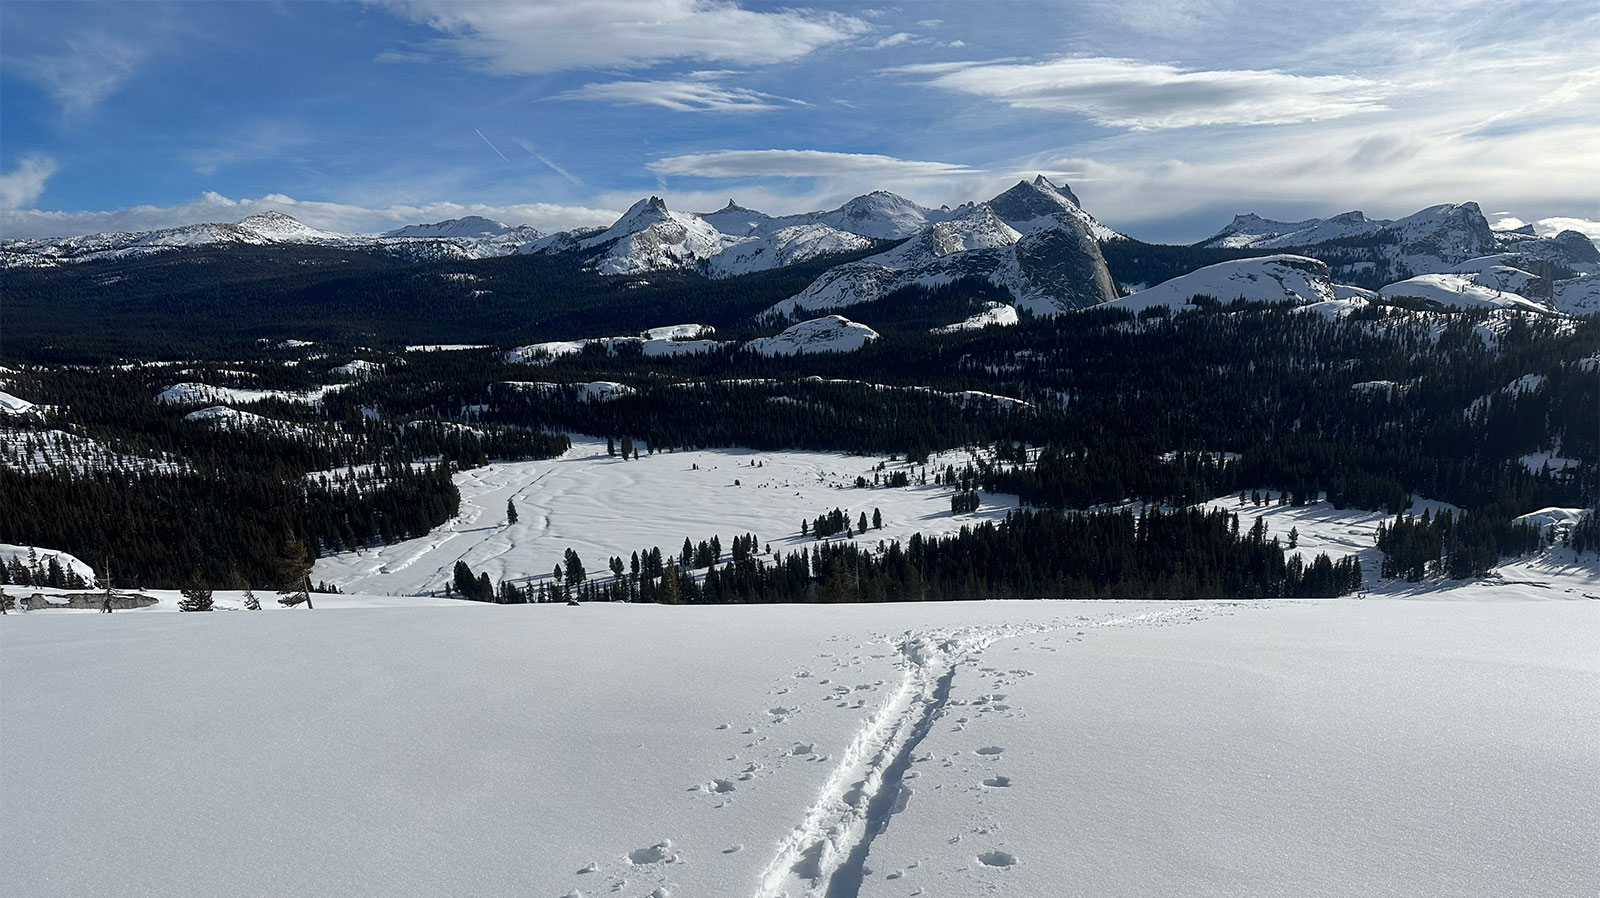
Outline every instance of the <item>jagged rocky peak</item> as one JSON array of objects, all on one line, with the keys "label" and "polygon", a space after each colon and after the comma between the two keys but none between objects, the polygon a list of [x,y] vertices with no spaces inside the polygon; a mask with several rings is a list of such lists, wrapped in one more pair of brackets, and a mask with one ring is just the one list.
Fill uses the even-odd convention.
[{"label": "jagged rocky peak", "polygon": [[671,216],[664,199],[653,195],[635,203],[612,225],[613,229],[620,228],[635,230],[653,223],[666,220]]},{"label": "jagged rocky peak", "polygon": [[999,217],[1014,226],[1044,218],[1078,205],[1076,198],[1069,191],[1063,192],[1041,175],[1032,182],[1022,181],[990,200],[987,205],[992,208]]},{"label": "jagged rocky peak", "polygon": [[1032,183],[1035,188],[1059,194],[1071,201],[1075,205],[1083,205],[1065,182],[1058,186],[1043,174],[1038,174]]}]

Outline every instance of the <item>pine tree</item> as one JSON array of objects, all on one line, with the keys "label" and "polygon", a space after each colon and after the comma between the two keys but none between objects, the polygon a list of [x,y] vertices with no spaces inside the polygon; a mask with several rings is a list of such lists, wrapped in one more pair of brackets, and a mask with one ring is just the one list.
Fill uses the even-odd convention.
[{"label": "pine tree", "polygon": [[677,570],[673,560],[669,559],[666,564],[662,575],[658,601],[660,604],[675,605],[679,603],[680,595],[680,587]]},{"label": "pine tree", "polygon": [[246,610],[256,611],[261,610],[259,599],[256,597],[251,589],[247,587],[243,593],[243,603]]},{"label": "pine tree", "polygon": [[578,554],[570,547],[564,552],[564,559],[567,583],[571,586],[578,587],[586,581],[586,570]]},{"label": "pine tree", "polygon": [[314,608],[309,591],[309,575],[312,568],[304,543],[296,539],[290,539],[285,545],[283,553],[278,560],[279,604],[289,607],[295,607],[303,603],[309,611]]},{"label": "pine tree", "polygon": [[874,508],[872,519],[872,525],[874,529],[882,529],[883,523],[881,514],[878,508]]},{"label": "pine tree", "polygon": [[179,610],[185,612],[208,612],[212,610],[213,602],[212,590],[204,584],[197,572],[191,578],[188,584],[181,591],[183,598],[178,604]]},{"label": "pine tree", "polygon": [[514,525],[518,523],[518,514],[512,500],[508,498],[506,507],[507,521],[507,525]]}]

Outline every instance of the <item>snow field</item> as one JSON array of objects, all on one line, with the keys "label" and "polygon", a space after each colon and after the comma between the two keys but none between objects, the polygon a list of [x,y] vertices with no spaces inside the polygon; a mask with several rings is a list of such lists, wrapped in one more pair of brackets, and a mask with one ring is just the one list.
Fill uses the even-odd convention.
[{"label": "snow field", "polygon": [[4,728],[10,765],[0,803],[12,862],[0,868],[0,891],[20,898],[67,893],[82,896],[632,895],[823,896],[1107,895],[1593,894],[1600,885],[1600,777],[1598,604],[1327,601],[1242,603],[993,602],[896,605],[711,607],[485,605],[267,615],[119,615],[90,621],[35,614],[0,618],[0,676],[9,684]]},{"label": "snow field", "polygon": [[906,779],[909,801],[873,845],[860,896],[1044,895],[1144,896],[1423,895],[1593,895],[1600,886],[1600,799],[1600,707],[1591,699],[1600,687],[1600,606],[1593,604],[1308,602],[1233,605],[1223,616],[1192,625],[1070,630],[1000,642],[955,679],[947,707],[919,749]]},{"label": "snow field", "polygon": [[[488,573],[492,581],[547,577],[569,547],[580,555],[591,578],[608,577],[607,559],[656,546],[675,555],[686,537],[697,543],[718,535],[727,558],[734,536],[751,533],[785,554],[813,543],[799,534],[800,523],[836,508],[849,509],[853,520],[880,508],[885,526],[856,537],[868,544],[931,534],[950,533],[985,520],[999,520],[1018,505],[1015,496],[985,493],[978,513],[952,516],[949,501],[955,488],[931,484],[932,473],[950,463],[961,469],[965,456],[959,452],[930,457],[928,487],[854,489],[857,475],[870,481],[880,458],[829,453],[727,449],[660,453],[625,462],[606,455],[604,440],[574,435],[572,449],[559,459],[495,464],[454,475],[462,496],[460,516],[421,538],[374,549],[325,556],[317,561],[311,577],[353,592],[399,595],[441,593],[460,559],[476,574]],[[519,523],[505,524],[507,500],[517,504]],[[882,476],[907,467],[903,461],[888,464]]]}]

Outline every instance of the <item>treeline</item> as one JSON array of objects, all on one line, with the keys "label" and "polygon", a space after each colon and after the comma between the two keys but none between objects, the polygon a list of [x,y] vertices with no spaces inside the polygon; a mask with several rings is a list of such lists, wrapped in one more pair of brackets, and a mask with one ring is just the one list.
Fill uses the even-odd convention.
[{"label": "treeline", "polygon": [[118,586],[179,586],[197,574],[208,583],[231,589],[272,581],[277,575],[283,545],[293,539],[306,543],[313,558],[328,552],[422,536],[457,513],[460,500],[446,463],[430,467],[392,466],[372,485],[338,487],[241,470],[220,476],[111,469],[84,474],[24,474],[0,467],[0,542],[51,546],[106,566]]},{"label": "treeline", "polygon": [[[870,602],[1062,597],[1073,598],[1336,597],[1361,587],[1362,567],[1354,555],[1335,561],[1323,553],[1308,563],[1268,533],[1262,517],[1242,533],[1237,514],[1188,510],[1071,514],[1025,510],[942,537],[913,536],[875,551],[847,541],[819,541],[806,548],[759,557],[753,554],[754,536],[727,563],[709,565],[699,577],[689,567],[696,557],[664,555],[658,548],[635,554],[630,570],[613,558],[612,576],[572,583],[510,589],[504,583],[495,594],[510,601],[564,600],[700,603]],[[458,582],[479,597],[491,594],[484,574],[474,588],[471,572],[457,569]]]},{"label": "treeline", "polygon": [[1416,582],[1432,577],[1459,579],[1482,577],[1503,557],[1518,556],[1539,551],[1546,543],[1539,527],[1501,520],[1489,514],[1466,512],[1456,515],[1447,509],[1434,516],[1426,509],[1421,516],[1401,515],[1392,522],[1378,525],[1377,546],[1383,554],[1382,576]]}]

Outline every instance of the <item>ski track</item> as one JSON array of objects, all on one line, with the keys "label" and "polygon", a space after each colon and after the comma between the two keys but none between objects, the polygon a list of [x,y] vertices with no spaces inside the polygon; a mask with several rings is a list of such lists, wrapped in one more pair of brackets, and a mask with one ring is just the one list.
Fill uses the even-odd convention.
[{"label": "ski track", "polygon": [[904,675],[898,688],[858,732],[801,822],[780,842],[774,856],[761,875],[754,898],[854,898],[859,894],[872,842],[909,803],[913,792],[903,783],[918,746],[944,714],[959,667],[976,663],[981,653],[997,640],[1069,629],[1084,630],[1124,625],[1195,620],[1220,610],[1220,605],[1182,607],[1096,621],[1057,621],[1046,624],[1006,624],[907,632],[884,641],[898,648]]}]

